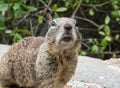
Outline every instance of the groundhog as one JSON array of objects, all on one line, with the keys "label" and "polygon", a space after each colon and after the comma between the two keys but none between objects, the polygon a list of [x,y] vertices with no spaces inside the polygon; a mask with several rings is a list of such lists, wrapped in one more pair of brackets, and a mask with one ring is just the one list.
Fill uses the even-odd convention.
[{"label": "groundhog", "polygon": [[81,36],[79,32],[78,33],[78,29],[76,26],[76,20],[71,18],[61,17],[63,18],[57,18],[51,21],[50,22],[50,26],[48,31],[45,37],[28,37],[21,40],[17,43],[13,44],[8,51],[3,57],[1,60],[0,65],[0,88],[15,88],[10,86],[16,85],[20,88],[63,88],[63,87],[69,80],[72,76],[74,74],[77,62],[78,55],[78,51],[81,45]]}]

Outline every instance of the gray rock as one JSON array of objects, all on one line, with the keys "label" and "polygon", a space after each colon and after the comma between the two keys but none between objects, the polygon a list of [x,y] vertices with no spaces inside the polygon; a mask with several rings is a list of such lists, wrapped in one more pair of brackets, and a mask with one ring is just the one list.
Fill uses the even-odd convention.
[{"label": "gray rock", "polygon": [[0,58],[5,54],[10,46],[8,45],[6,45],[0,44]]},{"label": "gray rock", "polygon": [[[109,61],[104,61],[99,59],[83,56],[79,56],[78,62],[75,74],[68,83],[68,84],[73,86],[73,88],[104,88],[102,87],[107,88],[120,88],[120,63],[118,63],[119,65],[118,67],[118,64],[116,69],[116,65],[107,64],[107,62],[111,62],[108,60]],[[10,46],[6,45],[4,45],[0,44],[0,58],[5,54]],[[88,85],[93,85],[90,87],[88,87]]]},{"label": "gray rock", "polygon": [[91,83],[96,83],[101,85],[106,88],[120,88],[120,72],[117,70],[110,68],[103,60],[87,57],[83,56],[79,56],[78,62],[75,74],[71,80],[75,80]]},{"label": "gray rock", "polygon": [[[87,83],[75,80],[73,81],[74,80],[70,80],[67,84],[66,86],[71,86],[70,88],[72,87],[73,88],[105,88],[100,85],[95,83]],[[68,88],[70,87],[66,87]]]}]

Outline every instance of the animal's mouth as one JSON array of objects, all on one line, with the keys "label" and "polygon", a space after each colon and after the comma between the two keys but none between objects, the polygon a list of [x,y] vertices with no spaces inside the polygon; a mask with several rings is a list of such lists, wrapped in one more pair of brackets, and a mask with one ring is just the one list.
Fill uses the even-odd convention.
[{"label": "animal's mouth", "polygon": [[73,41],[72,40],[72,38],[70,37],[63,37],[62,41],[67,42]]},{"label": "animal's mouth", "polygon": [[63,42],[71,42],[73,39],[72,35],[65,34],[62,39]]},{"label": "animal's mouth", "polygon": [[59,45],[61,49],[68,49],[72,47],[74,43],[74,36],[71,34],[66,34],[66,33],[62,35],[59,42],[58,41],[58,45]]}]

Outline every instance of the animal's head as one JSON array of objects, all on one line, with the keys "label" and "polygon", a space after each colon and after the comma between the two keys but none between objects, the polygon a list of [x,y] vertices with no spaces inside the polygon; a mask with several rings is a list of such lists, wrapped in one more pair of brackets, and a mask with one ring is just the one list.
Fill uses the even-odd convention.
[{"label": "animal's head", "polygon": [[60,49],[71,49],[71,48],[76,46],[77,48],[78,44],[80,45],[81,40],[81,36],[79,32],[78,33],[78,29],[76,25],[76,20],[71,18],[61,17],[63,18],[58,18],[51,21],[50,23],[50,27],[46,35],[46,40],[50,43],[54,45],[56,47]]}]

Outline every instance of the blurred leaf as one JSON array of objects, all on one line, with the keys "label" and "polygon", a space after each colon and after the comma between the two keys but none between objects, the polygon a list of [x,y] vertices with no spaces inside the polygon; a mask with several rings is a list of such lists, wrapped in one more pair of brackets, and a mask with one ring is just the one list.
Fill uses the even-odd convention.
[{"label": "blurred leaf", "polygon": [[94,42],[93,39],[89,38],[91,39],[88,39],[88,43],[93,43]]},{"label": "blurred leaf", "polygon": [[54,3],[54,7],[53,5],[52,9],[55,13],[57,9],[58,8],[56,3],[55,5]]},{"label": "blurred leaf", "polygon": [[4,31],[0,30],[0,34],[4,33],[2,32]]},{"label": "blurred leaf", "polygon": [[20,8],[20,4],[19,3],[15,3],[13,6],[13,9],[16,10]]},{"label": "blurred leaf", "polygon": [[95,44],[98,44],[98,41],[95,37],[93,40]]},{"label": "blurred leaf", "polygon": [[5,33],[10,34],[14,32],[11,30],[6,30]]},{"label": "blurred leaf", "polygon": [[108,41],[111,41],[112,40],[111,36],[107,36],[104,38]]},{"label": "blurred leaf", "polygon": [[90,0],[83,0],[87,3],[89,3]]},{"label": "blurred leaf", "polygon": [[18,10],[14,12],[14,17],[17,18],[21,17],[22,13],[23,14],[22,10]]},{"label": "blurred leaf", "polygon": [[0,4],[3,4],[3,0],[0,0]]},{"label": "blurred leaf", "polygon": [[57,8],[56,12],[63,12],[67,10],[67,8],[65,7],[59,7],[61,8]]},{"label": "blurred leaf", "polygon": [[98,52],[99,49],[97,45],[93,45],[91,49],[92,53],[94,53],[94,54]]},{"label": "blurred leaf", "polygon": [[72,7],[75,8],[78,4],[77,0],[73,5]]},{"label": "blurred leaf", "polygon": [[24,4],[18,3],[14,3],[13,7],[11,9],[11,14],[10,12],[11,16],[12,16],[16,18],[20,17],[23,13],[24,12],[23,7],[22,5]]},{"label": "blurred leaf", "polygon": [[5,25],[4,24],[4,17],[2,16],[0,16],[0,30],[3,30]]},{"label": "blurred leaf", "polygon": [[94,16],[94,12],[92,8],[91,10],[90,8],[89,13],[90,16]]},{"label": "blurred leaf", "polygon": [[98,30],[99,30],[103,29],[105,25],[100,25],[102,26],[99,26]]},{"label": "blurred leaf", "polygon": [[118,10],[118,14],[120,18],[120,10]]},{"label": "blurred leaf", "polygon": [[68,7],[70,3],[69,2],[65,2],[65,6]]},{"label": "blurred leaf", "polygon": [[95,37],[94,39],[90,38],[89,40],[88,38],[88,43],[97,44],[98,44],[98,41]]},{"label": "blurred leaf", "polygon": [[119,16],[118,11],[112,11],[111,15],[113,15],[111,16],[115,18]]},{"label": "blurred leaf", "polygon": [[38,10],[36,9],[38,8],[36,8],[32,6],[28,6],[24,4],[20,4],[21,8],[24,12],[30,12]]},{"label": "blurred leaf", "polygon": [[106,39],[103,39],[100,44],[101,45],[105,47],[108,45],[106,44],[108,44]]},{"label": "blurred leaf", "polygon": [[105,19],[105,24],[109,24],[110,20],[110,17],[107,15]]},{"label": "blurred leaf", "polygon": [[116,34],[115,36],[115,40],[119,40],[120,37],[119,34]]},{"label": "blurred leaf", "polygon": [[87,55],[86,51],[81,50],[80,53],[80,55],[84,55],[83,56]]},{"label": "blurred leaf", "polygon": [[109,26],[105,26],[105,33],[106,35],[110,35],[110,27]]},{"label": "blurred leaf", "polygon": [[45,0],[46,3],[50,2],[48,1],[50,0]]},{"label": "blurred leaf", "polygon": [[116,21],[120,21],[120,18],[118,17],[117,16]]},{"label": "blurred leaf", "polygon": [[39,16],[38,18],[38,22],[41,23],[43,22],[43,16]]},{"label": "blurred leaf", "polygon": [[16,42],[18,42],[21,38],[22,40],[22,36],[20,34],[16,33],[14,36],[14,37],[13,41]]},{"label": "blurred leaf", "polygon": [[27,6],[29,12],[32,12],[37,10],[38,9],[32,6]]},{"label": "blurred leaf", "polygon": [[99,33],[100,35],[105,36],[105,33],[103,31],[99,31]]},{"label": "blurred leaf", "polygon": [[22,29],[17,31],[20,32],[24,34],[30,35],[31,34],[29,30],[25,29]]},{"label": "blurred leaf", "polygon": [[58,13],[55,12],[54,17],[54,18],[58,18],[59,17]]},{"label": "blurred leaf", "polygon": [[9,5],[7,4],[0,4],[0,11],[2,14],[2,16],[4,16],[6,11],[7,11]]},{"label": "blurred leaf", "polygon": [[120,9],[119,8],[119,6],[115,4],[113,4],[113,8],[116,10]]},{"label": "blurred leaf", "polygon": [[0,31],[3,31],[5,27],[0,27]]}]

